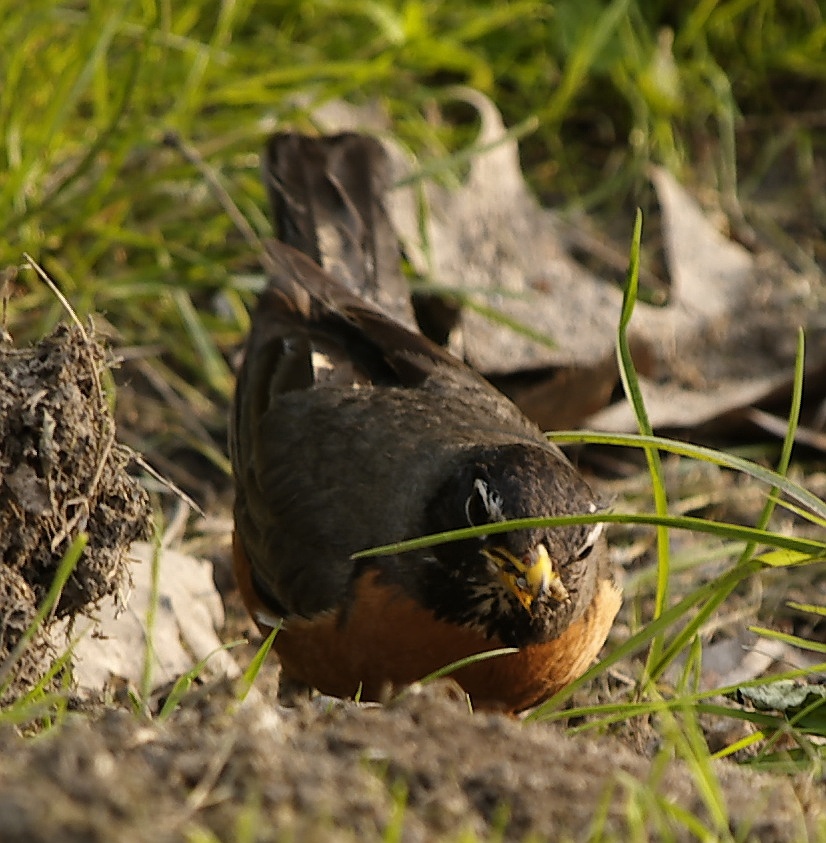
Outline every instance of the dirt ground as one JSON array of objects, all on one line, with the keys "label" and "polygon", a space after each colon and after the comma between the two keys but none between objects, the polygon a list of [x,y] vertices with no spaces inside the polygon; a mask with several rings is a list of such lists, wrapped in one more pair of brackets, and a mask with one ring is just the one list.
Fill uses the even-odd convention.
[{"label": "dirt ground", "polygon": [[[9,727],[0,733],[0,818],[0,839],[5,843],[68,841],[293,840],[586,840],[593,829],[601,827],[606,839],[695,839],[690,833],[660,824],[668,811],[686,811],[713,830],[714,814],[684,765],[661,758],[652,763],[613,738],[565,737],[556,726],[522,723],[499,715],[471,713],[444,688],[410,693],[386,708],[337,702],[283,709],[257,697],[237,707],[224,684],[189,695],[187,704],[164,722],[147,722],[124,710],[104,705],[70,716],[63,727],[34,740],[21,738]],[[731,817],[731,833],[737,840],[796,841],[819,838],[826,815],[824,795],[812,783],[756,775],[722,762],[716,769]],[[637,782],[655,783],[658,804],[633,799]]]}]

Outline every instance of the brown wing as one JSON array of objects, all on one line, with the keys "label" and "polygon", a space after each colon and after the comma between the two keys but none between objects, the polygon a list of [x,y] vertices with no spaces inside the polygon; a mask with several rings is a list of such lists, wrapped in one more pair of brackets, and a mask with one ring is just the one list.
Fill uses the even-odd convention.
[{"label": "brown wing", "polygon": [[279,242],[268,243],[268,252],[274,266],[268,288],[262,295],[254,319],[254,327],[262,323],[279,323],[284,331],[307,338],[324,350],[340,350],[363,371],[370,382],[414,386],[439,370],[446,376],[465,379],[475,385],[487,387],[487,382],[447,351],[394,319],[381,308],[353,293],[344,285],[322,270],[307,256]]}]

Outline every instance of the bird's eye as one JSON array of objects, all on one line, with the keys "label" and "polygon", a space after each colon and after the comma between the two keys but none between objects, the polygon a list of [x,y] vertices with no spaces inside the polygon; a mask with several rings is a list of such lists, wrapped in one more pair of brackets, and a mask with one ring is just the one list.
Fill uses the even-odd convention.
[{"label": "bird's eye", "polygon": [[477,478],[474,482],[472,491],[465,503],[465,513],[468,523],[473,526],[505,520],[503,512],[503,501],[499,493],[491,489],[483,479]]}]

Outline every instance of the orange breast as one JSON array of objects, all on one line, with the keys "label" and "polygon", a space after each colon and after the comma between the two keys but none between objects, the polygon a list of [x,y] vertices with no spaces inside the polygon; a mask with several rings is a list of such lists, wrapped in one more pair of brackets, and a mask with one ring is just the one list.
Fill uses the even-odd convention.
[{"label": "orange breast", "polygon": [[[285,675],[333,696],[351,697],[359,693],[362,700],[385,700],[388,694],[460,659],[502,647],[501,641],[488,639],[480,633],[440,620],[396,588],[377,583],[376,572],[369,572],[359,579],[353,600],[346,613],[336,609],[309,619],[289,617],[273,643]],[[516,653],[495,657],[456,671],[453,676],[470,696],[475,707],[519,712],[542,701],[581,675],[594,660],[606,638],[620,604],[620,591],[610,582],[600,582],[596,596],[582,617],[554,641],[524,647]],[[265,609],[255,592],[239,541],[235,540],[235,567],[241,593],[251,614]]]}]

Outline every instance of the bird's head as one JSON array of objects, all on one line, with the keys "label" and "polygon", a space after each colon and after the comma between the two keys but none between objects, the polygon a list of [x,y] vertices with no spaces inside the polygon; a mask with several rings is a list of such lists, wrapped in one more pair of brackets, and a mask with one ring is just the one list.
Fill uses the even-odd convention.
[{"label": "bird's head", "polygon": [[[477,596],[484,594],[489,599],[475,604],[489,606],[492,623],[497,615],[507,614],[519,627],[532,630],[531,637],[549,637],[583,612],[594,586],[598,563],[590,556],[604,554],[601,523],[552,528],[534,527],[485,534],[477,539],[442,545],[437,552],[448,576],[465,580]],[[472,450],[444,485],[431,510],[439,531],[463,527],[491,525],[516,519],[595,513],[599,508],[591,490],[563,455],[556,448],[520,443]]]}]

